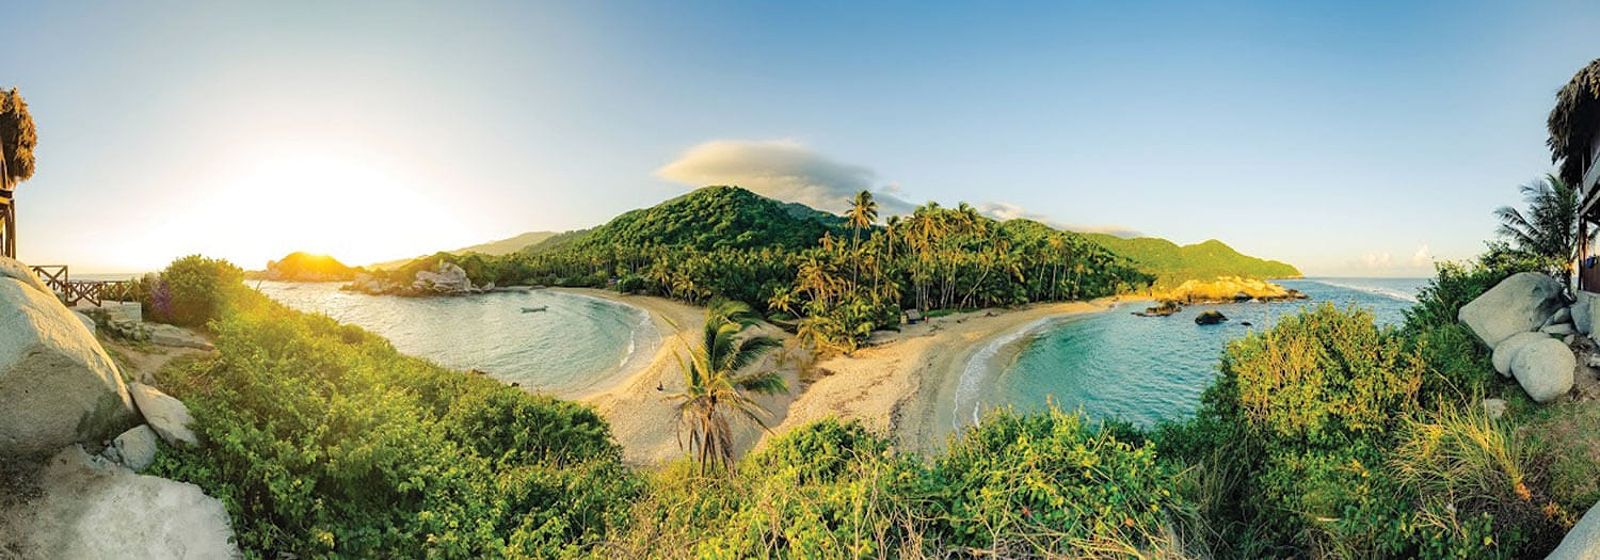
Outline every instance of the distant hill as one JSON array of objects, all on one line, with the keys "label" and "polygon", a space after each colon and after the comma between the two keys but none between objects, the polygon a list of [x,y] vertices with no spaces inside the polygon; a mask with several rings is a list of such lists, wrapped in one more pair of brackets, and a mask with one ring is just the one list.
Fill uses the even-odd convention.
[{"label": "distant hill", "polygon": [[294,252],[277,261],[269,261],[265,270],[247,273],[247,278],[256,279],[307,282],[351,280],[361,269],[347,266],[333,257],[302,252]]},{"label": "distant hill", "polygon": [[[523,233],[513,237],[489,242],[453,250],[446,252],[455,255],[463,255],[469,253],[477,253],[486,255],[497,256],[510,254],[539,243],[562,234],[555,232],[538,231]],[[417,259],[402,259],[372,264],[367,267],[377,270],[395,270]]]},{"label": "distant hill", "polygon": [[800,204],[785,203],[761,196],[742,188],[729,186],[707,186],[648,208],[629,211],[598,227],[555,235],[522,251],[529,253],[541,253],[563,248],[580,248],[597,245],[664,245],[693,247],[700,250],[775,247],[798,249],[815,245],[825,232],[843,232],[845,220],[840,216],[816,210]]},{"label": "distant hill", "polygon": [[1302,273],[1293,266],[1282,262],[1262,259],[1242,254],[1220,241],[1214,239],[1195,244],[1180,246],[1165,239],[1146,237],[1128,239],[1102,233],[1086,233],[1085,236],[1112,251],[1133,261],[1146,271],[1157,275],[1157,286],[1173,286],[1188,280],[1210,280],[1222,276],[1238,276],[1263,279],[1300,277]]}]

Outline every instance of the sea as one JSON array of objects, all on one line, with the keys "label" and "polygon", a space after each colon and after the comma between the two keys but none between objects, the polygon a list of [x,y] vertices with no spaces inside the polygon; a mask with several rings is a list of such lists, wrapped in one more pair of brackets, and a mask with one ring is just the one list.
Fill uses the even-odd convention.
[{"label": "sea", "polygon": [[647,313],[642,309],[605,299],[555,290],[539,290],[421,298],[367,295],[339,290],[340,283],[251,282],[247,283],[273,299],[298,310],[325,314],[340,322],[356,325],[389,339],[398,351],[460,370],[477,369],[496,379],[536,391],[569,398],[603,390],[655,356],[661,337]]},{"label": "sea", "polygon": [[[1121,419],[1146,428],[1162,421],[1178,421],[1194,415],[1203,392],[1217,376],[1221,353],[1229,341],[1273,327],[1280,318],[1297,314],[1311,306],[1331,303],[1343,309],[1360,308],[1370,311],[1379,324],[1398,325],[1428,279],[1372,278],[1314,278],[1276,281],[1307,294],[1310,299],[1290,302],[1193,305],[1170,317],[1141,317],[1131,314],[1150,304],[1146,302],[1129,303],[1105,312],[1043,320],[998,338],[979,350],[966,365],[949,408],[953,413],[943,416],[955,430],[978,421],[991,408],[1008,405],[1021,412],[1042,410],[1053,404],[1066,411],[1080,411],[1092,419]],[[1220,325],[1196,325],[1193,318],[1208,309],[1219,311],[1231,320]]]}]

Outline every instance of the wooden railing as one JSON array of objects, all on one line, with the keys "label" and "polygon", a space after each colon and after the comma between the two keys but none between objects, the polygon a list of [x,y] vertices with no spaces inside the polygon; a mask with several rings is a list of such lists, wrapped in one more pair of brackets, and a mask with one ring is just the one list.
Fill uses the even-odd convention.
[{"label": "wooden railing", "polygon": [[86,302],[97,307],[101,306],[104,301],[124,301],[132,298],[132,282],[124,280],[71,280],[68,265],[36,265],[31,268],[50,289],[69,307]]}]

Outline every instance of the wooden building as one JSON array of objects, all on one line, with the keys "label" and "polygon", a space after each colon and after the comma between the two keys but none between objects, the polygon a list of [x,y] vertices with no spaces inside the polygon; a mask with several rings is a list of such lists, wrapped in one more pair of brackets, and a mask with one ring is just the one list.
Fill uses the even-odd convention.
[{"label": "wooden building", "polygon": [[1600,248],[1590,240],[1600,228],[1600,160],[1600,59],[1596,59],[1577,73],[1557,95],[1558,101],[1547,121],[1550,136],[1548,143],[1552,153],[1552,160],[1558,167],[1558,176],[1580,193],[1577,277],[1579,290],[1600,293]]}]

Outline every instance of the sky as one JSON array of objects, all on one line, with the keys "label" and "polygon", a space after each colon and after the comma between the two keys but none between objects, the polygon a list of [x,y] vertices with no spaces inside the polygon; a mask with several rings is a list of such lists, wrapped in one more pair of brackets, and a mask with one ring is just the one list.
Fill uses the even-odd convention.
[{"label": "sky", "polygon": [[1440,259],[1470,259],[1494,233],[1493,208],[1519,202],[1517,187],[1551,170],[1544,122],[1559,87],[1600,52],[1600,6],[1590,2],[1091,3],[853,2],[279,2],[39,2],[8,6],[0,27],[0,87],[18,87],[29,103],[40,133],[37,174],[17,189],[20,258],[34,264],[70,264],[75,272],[146,271],[193,252],[227,258],[252,269],[296,249],[327,253],[356,264],[420,255],[532,231],[582,229],[706,184],[738,184],[770,196],[835,210],[849,192],[872,189],[888,211],[965,201],[997,217],[1029,217],[1077,229],[1160,236],[1185,244],[1217,238],[1248,254],[1287,261],[1313,276],[1422,276]]}]

